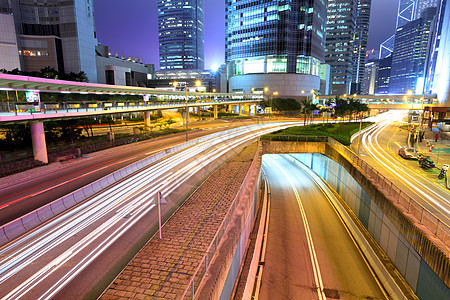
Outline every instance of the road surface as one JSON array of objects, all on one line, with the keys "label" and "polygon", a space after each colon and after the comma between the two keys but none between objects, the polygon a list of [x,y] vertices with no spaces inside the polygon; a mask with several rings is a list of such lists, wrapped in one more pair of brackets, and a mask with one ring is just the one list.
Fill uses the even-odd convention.
[{"label": "road surface", "polygon": [[[153,226],[157,224],[158,216],[155,195],[159,190],[168,201],[161,208],[164,215],[177,206],[183,194],[190,190],[194,184],[191,179],[210,163],[225,157],[230,151],[235,150],[262,134],[280,129],[280,124],[272,123],[240,128],[198,144],[166,158],[102,191],[70,210],[59,215],[53,219],[0,248],[0,298],[5,299],[78,299],[83,297],[97,285],[115,266]],[[82,282],[71,286],[72,281]]]},{"label": "road surface", "polygon": [[401,138],[396,132],[405,112],[391,111],[379,115],[377,124],[372,129],[367,131],[362,135],[360,152],[361,158],[374,168],[412,198],[419,203],[449,227],[450,225],[450,191],[428,177],[428,173],[419,168],[417,161],[407,160],[401,158],[397,153],[400,146],[404,146],[405,137]]},{"label": "road surface", "polygon": [[263,155],[263,169],[268,179],[271,194],[270,199],[270,213],[266,252],[259,298],[260,299],[386,299],[385,295],[372,274],[362,256],[327,198],[322,191],[308,175],[281,155]]}]

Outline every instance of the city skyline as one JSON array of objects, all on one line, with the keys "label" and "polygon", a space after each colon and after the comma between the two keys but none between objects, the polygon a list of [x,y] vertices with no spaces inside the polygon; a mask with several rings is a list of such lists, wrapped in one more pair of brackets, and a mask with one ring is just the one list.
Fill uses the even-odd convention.
[{"label": "city skyline", "polygon": [[[159,70],[159,55],[157,13],[157,0],[136,0],[134,6],[129,6],[124,3],[112,6],[108,0],[95,0],[94,9],[96,20],[97,37],[99,42],[109,46],[113,55],[117,52],[120,56],[123,52],[126,57],[140,57],[144,63],[155,64]],[[225,62],[225,1],[205,1],[205,68],[212,69],[217,67]],[[372,0],[372,5],[367,49],[378,49],[379,44],[395,32],[395,26],[398,3],[392,3],[392,0]],[[110,20],[118,20],[113,22]]]}]

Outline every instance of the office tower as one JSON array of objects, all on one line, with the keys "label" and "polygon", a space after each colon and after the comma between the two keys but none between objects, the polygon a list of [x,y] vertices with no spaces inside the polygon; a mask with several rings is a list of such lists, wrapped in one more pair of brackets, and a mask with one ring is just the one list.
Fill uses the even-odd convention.
[{"label": "office tower", "polygon": [[424,10],[427,8],[432,7],[438,7],[440,4],[441,0],[417,0],[416,7],[416,18],[419,18]]},{"label": "office tower", "polygon": [[179,69],[204,69],[204,23],[203,0],[158,0],[158,20],[159,40],[160,70]]},{"label": "office tower", "polygon": [[357,93],[361,93],[362,85],[364,81],[364,73],[366,57],[367,43],[369,25],[371,4],[371,0],[358,0],[358,9],[356,27],[355,41],[354,54],[354,60],[352,81],[351,94]]},{"label": "office tower", "polygon": [[[396,29],[402,26],[415,19],[416,11],[416,0],[399,0],[398,10],[396,24]],[[395,34],[391,36],[380,45],[380,59],[391,55],[394,47],[395,39]]]},{"label": "office tower", "polygon": [[278,92],[279,96],[302,97],[302,92],[320,89],[320,62],[324,60],[326,9],[325,2],[321,0],[266,1],[254,1],[246,0],[240,1],[226,0],[226,31],[225,56],[229,69],[229,83],[231,92],[263,92],[264,87],[268,87],[268,93]]},{"label": "office tower", "polygon": [[402,94],[407,92],[408,90],[417,91],[421,93],[423,89],[423,85],[425,65],[428,49],[428,43],[430,35],[430,28],[436,13],[436,7],[431,7],[424,10],[421,17],[398,28],[395,39],[394,50],[392,54],[392,63],[391,76],[389,86],[389,93]]},{"label": "office tower", "polygon": [[358,7],[358,0],[328,0],[328,12],[326,38],[326,43],[325,62],[332,66],[332,94],[336,94],[341,95],[350,93],[350,87],[353,77],[353,66],[356,55],[354,55],[356,26]]},{"label": "office tower", "polygon": [[17,37],[15,33],[15,29],[14,18],[11,10],[7,1],[5,0],[0,0],[0,69],[12,70],[21,68],[18,53],[18,46]]},{"label": "office tower", "polygon": [[364,73],[364,80],[362,83],[361,93],[364,95],[370,95],[375,94],[376,89],[377,85],[377,81],[379,64],[379,60],[374,60],[367,63],[366,62]]},{"label": "office tower", "polygon": [[15,35],[18,42],[18,51],[22,71],[39,71],[43,68],[50,67],[64,73],[85,71],[89,81],[96,82],[97,76],[96,72],[95,49],[97,43],[95,32],[93,6],[92,0],[57,1],[45,0],[34,1],[2,0],[2,7],[8,5],[10,12],[14,18]]},{"label": "office tower", "polygon": [[437,49],[436,62],[432,66],[432,71],[430,75],[432,79],[429,85],[432,87],[431,92],[437,94],[438,102],[440,106],[450,106],[450,4],[447,0],[443,0],[439,8],[437,16],[437,26],[436,35],[439,41],[435,49]]},{"label": "office tower", "polygon": [[392,59],[392,55],[388,56],[379,60],[378,72],[376,82],[376,93],[379,94],[388,94],[389,92],[389,86],[391,71]]}]

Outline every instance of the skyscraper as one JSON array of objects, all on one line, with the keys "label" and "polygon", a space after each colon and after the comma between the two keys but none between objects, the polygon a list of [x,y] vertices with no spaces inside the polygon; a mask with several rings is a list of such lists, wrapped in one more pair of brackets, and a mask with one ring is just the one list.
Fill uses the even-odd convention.
[{"label": "skyscraper", "polygon": [[365,71],[364,73],[365,66],[367,43],[369,25],[371,4],[371,0],[358,0],[358,12],[356,26],[354,57],[353,74],[352,85],[350,93],[361,93],[362,85],[364,81]]},{"label": "skyscraper", "polygon": [[[397,17],[396,24],[396,29],[402,26],[415,19],[416,11],[416,5],[417,0],[399,0]],[[384,41],[380,46],[380,59],[385,58],[392,54],[394,48],[395,38],[395,34]]]},{"label": "skyscraper", "polygon": [[450,106],[450,4],[448,0],[443,0],[439,7],[437,15],[436,38],[437,42],[435,48],[437,54],[432,56],[437,58],[431,66],[431,71],[428,75],[431,77],[429,83],[432,92],[437,94],[438,102],[440,106]]},{"label": "skyscraper", "polygon": [[[337,94],[342,95],[350,92],[351,83],[353,78],[353,67],[355,59],[358,56],[354,54],[355,48],[355,38],[358,9],[358,0],[328,0],[328,12],[326,38],[326,43],[325,62],[332,66],[332,94]],[[365,50],[364,55],[365,58]]]},{"label": "skyscraper", "polygon": [[268,94],[277,91],[282,96],[301,97],[301,91],[319,90],[320,86],[320,62],[324,60],[326,9],[324,0],[263,1],[245,0],[239,1],[227,0],[226,5],[226,48],[225,57],[229,67],[230,85],[230,90],[248,92],[252,91],[262,92],[265,86],[269,88]]},{"label": "skyscraper", "polygon": [[91,82],[96,82],[97,76],[96,70],[95,49],[97,43],[95,32],[93,6],[92,0],[55,1],[49,0],[30,1],[10,0],[1,0],[0,5],[2,12],[8,11],[14,18],[14,34],[18,42],[18,53],[22,70],[28,71],[39,71],[43,68],[50,66],[61,72],[67,73],[84,71]]},{"label": "skyscraper", "polygon": [[392,63],[391,76],[389,86],[389,93],[402,94],[410,90],[422,92],[422,87],[418,86],[418,79],[424,77],[425,64],[427,55],[428,43],[430,35],[430,28],[433,20],[436,14],[436,7],[431,7],[424,10],[421,17],[398,28],[395,38],[394,50],[392,54]]},{"label": "skyscraper", "polygon": [[416,18],[419,18],[424,10],[429,7],[438,7],[440,4],[441,0],[417,0],[416,7]]},{"label": "skyscraper", "polygon": [[160,70],[177,69],[204,69],[204,23],[203,0],[158,0],[158,18],[159,40]]}]

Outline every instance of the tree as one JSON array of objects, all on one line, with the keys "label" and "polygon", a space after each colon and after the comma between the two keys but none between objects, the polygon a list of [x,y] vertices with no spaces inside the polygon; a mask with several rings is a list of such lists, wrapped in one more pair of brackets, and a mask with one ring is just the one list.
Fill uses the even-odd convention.
[{"label": "tree", "polygon": [[169,126],[173,124],[177,122],[171,117],[167,120],[165,120],[165,125],[169,128],[171,127]]},{"label": "tree", "polygon": [[302,99],[301,102],[302,107],[301,111],[304,115],[304,125],[306,125],[307,117],[310,113],[311,112],[311,108],[312,100],[306,99]]},{"label": "tree", "polygon": [[330,98],[325,101],[325,110],[327,114],[327,124],[328,122],[328,117],[329,111],[330,113],[333,109],[332,105],[335,103],[335,102],[333,98]]}]

